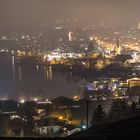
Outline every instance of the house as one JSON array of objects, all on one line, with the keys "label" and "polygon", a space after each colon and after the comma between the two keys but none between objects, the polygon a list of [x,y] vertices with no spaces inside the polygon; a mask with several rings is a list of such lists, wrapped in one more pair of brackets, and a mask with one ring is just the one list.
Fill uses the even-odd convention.
[{"label": "house", "polygon": [[120,54],[122,55],[117,55],[114,59],[115,64],[116,63],[120,63],[118,64],[124,65],[124,64],[126,61],[131,59],[132,61],[133,57],[131,55],[127,54]]},{"label": "house", "polygon": [[134,60],[127,60],[124,65],[127,67],[131,67],[134,71],[135,70],[139,71],[140,69],[140,62],[134,62]]},{"label": "house", "polygon": [[73,126],[75,125],[68,124],[66,125],[62,128],[62,129],[65,135],[68,136],[76,133],[81,131],[81,128],[79,127]]},{"label": "house", "polygon": [[131,97],[134,96],[132,97],[137,96],[139,99],[140,95],[140,78],[136,77],[137,78],[132,78],[127,80],[128,87],[129,89],[129,93]]},{"label": "house", "polygon": [[62,127],[63,126],[65,125],[65,121],[61,120],[60,120],[57,118],[47,118],[43,120],[41,120],[36,122],[35,125],[34,132],[35,132],[41,135],[49,135],[57,133]]},{"label": "house", "polygon": [[129,88],[134,87],[140,87],[140,78],[136,77],[134,78],[128,79],[127,81],[128,87],[131,87]]}]

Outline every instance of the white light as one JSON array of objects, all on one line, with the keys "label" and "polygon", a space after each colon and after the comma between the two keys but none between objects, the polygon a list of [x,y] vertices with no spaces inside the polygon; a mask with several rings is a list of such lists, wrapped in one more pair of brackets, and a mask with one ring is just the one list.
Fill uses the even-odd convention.
[{"label": "white light", "polygon": [[34,101],[37,101],[39,99],[35,98],[34,97]]},{"label": "white light", "polygon": [[62,57],[59,55],[48,55],[48,59],[50,60],[55,58],[56,59],[60,59]]},{"label": "white light", "polygon": [[89,37],[90,41],[93,41],[94,38],[93,37]]},{"label": "white light", "polygon": [[84,129],[86,129],[86,126],[84,125],[81,127]]},{"label": "white light", "polygon": [[25,36],[23,34],[21,38],[24,39],[25,39]]},{"label": "white light", "polygon": [[68,33],[69,39],[69,41],[72,41],[72,32],[70,32]]},{"label": "white light", "polygon": [[21,98],[20,103],[25,103],[25,101],[26,100],[22,99]]}]

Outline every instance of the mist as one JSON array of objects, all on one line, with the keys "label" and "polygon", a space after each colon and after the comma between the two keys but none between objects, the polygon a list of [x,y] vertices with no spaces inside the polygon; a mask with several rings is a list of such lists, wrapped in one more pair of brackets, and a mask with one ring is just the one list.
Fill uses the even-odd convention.
[{"label": "mist", "polygon": [[132,26],[136,24],[136,23],[140,21],[140,14],[139,16],[140,8],[139,10],[140,1],[138,0],[0,0],[0,31],[8,31],[29,30],[34,29],[32,30],[39,28],[41,24],[49,19],[63,18],[78,19],[84,19],[88,22],[86,23],[94,24],[98,24],[98,22],[103,21],[109,26],[113,25],[116,26],[121,24],[126,25]]}]

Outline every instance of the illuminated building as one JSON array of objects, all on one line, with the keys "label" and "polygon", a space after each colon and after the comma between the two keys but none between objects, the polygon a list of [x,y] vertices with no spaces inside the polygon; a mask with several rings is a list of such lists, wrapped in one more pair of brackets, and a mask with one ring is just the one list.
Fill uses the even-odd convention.
[{"label": "illuminated building", "polygon": [[140,27],[140,23],[138,23],[138,26],[137,28],[139,31]]},{"label": "illuminated building", "polygon": [[80,96],[74,96],[73,99],[75,101],[79,101],[80,100]]},{"label": "illuminated building", "polygon": [[119,42],[119,38],[117,36],[117,43],[116,48],[115,52],[116,50],[116,55],[120,55],[121,54],[121,50]]},{"label": "illuminated building", "polygon": [[57,133],[62,127],[63,126],[65,125],[65,121],[61,120],[59,120],[56,118],[47,118],[43,120],[43,123],[37,123],[37,125],[35,127],[34,131],[40,134],[41,135],[45,135],[50,133],[50,130],[53,130],[54,133]]},{"label": "illuminated building", "polygon": [[73,32],[69,31],[68,36],[69,37],[69,41],[72,41],[72,33]]},{"label": "illuminated building", "polygon": [[127,81],[128,87],[131,87],[129,88],[134,87],[140,87],[140,78],[131,78],[133,79],[128,79]]},{"label": "illuminated building", "polygon": [[69,31],[68,34],[68,40],[71,41],[69,42],[74,41],[78,39],[78,36],[76,32]]}]

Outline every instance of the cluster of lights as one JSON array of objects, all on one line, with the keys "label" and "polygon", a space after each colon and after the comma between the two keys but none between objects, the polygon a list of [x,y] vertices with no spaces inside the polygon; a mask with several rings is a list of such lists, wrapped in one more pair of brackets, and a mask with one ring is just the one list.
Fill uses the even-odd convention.
[{"label": "cluster of lights", "polygon": [[18,54],[16,55],[20,57],[23,56],[32,56],[32,54],[29,50],[29,52],[17,50],[16,54]]},{"label": "cluster of lights", "polygon": [[73,97],[74,102],[75,101],[79,101],[80,100],[80,96],[77,95]]},{"label": "cluster of lights", "polygon": [[11,120],[16,119],[20,119],[22,118],[18,115],[14,115],[10,116],[10,118]]},{"label": "cluster of lights", "polygon": [[107,85],[109,91],[110,89],[112,92],[115,91],[118,85],[114,82],[110,82],[104,83],[97,81],[96,81],[92,83],[88,83],[85,85],[86,87],[89,91],[92,90],[103,90]]},{"label": "cluster of lights", "polygon": [[82,54],[78,53],[73,53],[59,52],[53,52],[52,50],[52,52],[46,55],[44,55],[44,59],[46,59],[47,57],[48,61],[50,61],[54,59],[58,60],[62,59],[73,58],[81,58],[82,56]]}]

